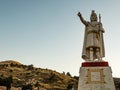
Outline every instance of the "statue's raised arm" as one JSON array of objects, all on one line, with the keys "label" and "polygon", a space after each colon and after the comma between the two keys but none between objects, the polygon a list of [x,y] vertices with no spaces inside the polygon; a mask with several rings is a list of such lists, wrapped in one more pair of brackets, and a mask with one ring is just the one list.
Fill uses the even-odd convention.
[{"label": "statue's raised arm", "polygon": [[77,15],[79,16],[79,17],[82,23],[86,26],[88,25],[87,21],[85,20],[84,19],[79,11]]}]

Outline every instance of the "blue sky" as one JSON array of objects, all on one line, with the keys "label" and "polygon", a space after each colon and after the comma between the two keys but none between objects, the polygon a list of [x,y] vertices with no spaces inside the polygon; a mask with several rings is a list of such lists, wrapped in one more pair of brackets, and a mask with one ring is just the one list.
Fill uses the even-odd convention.
[{"label": "blue sky", "polygon": [[79,75],[79,68],[81,64],[83,61],[81,58],[82,45],[83,45],[84,26],[80,21],[78,16],[77,15],[78,11],[80,11],[85,19],[88,21],[91,13],[91,10],[95,10],[97,14],[101,13],[103,26],[105,30],[104,38],[105,44],[106,56],[104,60],[109,62],[109,63],[112,68],[114,78],[115,77],[120,77],[120,57],[119,53],[120,49],[120,29],[119,25],[120,17],[120,4],[119,6],[120,1],[118,0],[115,1],[111,0],[0,0],[0,61],[7,60],[16,60],[24,64],[32,64],[37,67],[46,68],[52,69],[62,73],[63,71],[68,72],[69,72],[73,75]]}]

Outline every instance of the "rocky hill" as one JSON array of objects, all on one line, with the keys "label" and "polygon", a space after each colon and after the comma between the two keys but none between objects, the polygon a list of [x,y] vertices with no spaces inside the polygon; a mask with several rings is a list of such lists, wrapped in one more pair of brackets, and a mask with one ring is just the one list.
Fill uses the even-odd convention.
[{"label": "rocky hill", "polygon": [[24,65],[19,62],[18,62],[14,60],[10,60],[6,61],[1,61],[0,64],[0,74],[1,78],[4,77],[2,78],[12,77],[12,86],[17,86],[15,87],[21,86],[22,88],[22,86],[31,84],[35,86],[40,86],[46,88],[48,90],[48,89],[52,89],[57,88],[59,90],[65,90],[70,87],[74,85],[75,88],[77,88],[77,79],[76,77],[72,77],[69,72],[65,74],[65,72],[61,73],[59,73],[59,72],[48,69],[37,68],[32,65],[33,64],[29,65]]},{"label": "rocky hill", "polygon": [[[15,87],[23,87],[31,85],[35,87],[42,87],[48,90],[67,90],[69,88],[74,87],[74,90],[77,90],[78,81],[78,77],[76,76],[72,77],[69,72],[65,73],[66,72],[60,73],[58,72],[53,70],[47,69],[33,67],[35,66],[31,64],[32,65],[24,65],[19,62],[18,62],[14,60],[9,60],[7,61],[1,61],[0,64],[0,85],[6,84],[6,82],[9,87],[10,87],[8,83],[12,83],[10,85],[14,86]],[[114,78],[114,81],[116,86],[116,90],[120,90],[120,78]],[[27,90],[25,89],[24,89],[22,90]],[[12,77],[12,82],[11,80]],[[4,81],[1,81],[2,80]]]}]

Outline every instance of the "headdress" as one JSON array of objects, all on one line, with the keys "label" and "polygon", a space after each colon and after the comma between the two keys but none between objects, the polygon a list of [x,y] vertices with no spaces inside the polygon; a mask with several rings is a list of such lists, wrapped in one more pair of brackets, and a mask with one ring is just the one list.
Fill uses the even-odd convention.
[{"label": "headdress", "polygon": [[97,15],[94,10],[92,10],[90,18],[91,21],[97,21],[98,17],[97,19]]}]

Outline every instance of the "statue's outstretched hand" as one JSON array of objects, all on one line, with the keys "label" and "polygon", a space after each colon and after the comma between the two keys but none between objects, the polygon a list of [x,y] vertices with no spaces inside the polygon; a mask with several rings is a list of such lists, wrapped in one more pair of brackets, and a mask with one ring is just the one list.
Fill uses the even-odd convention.
[{"label": "statue's outstretched hand", "polygon": [[82,15],[79,11],[77,15],[79,16],[79,17],[82,23],[86,26],[88,25],[88,22],[85,20],[84,19],[82,16]]},{"label": "statue's outstretched hand", "polygon": [[81,16],[81,13],[79,11],[77,15],[80,16]]}]

